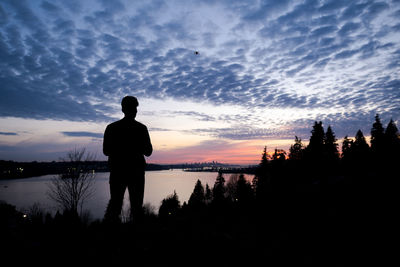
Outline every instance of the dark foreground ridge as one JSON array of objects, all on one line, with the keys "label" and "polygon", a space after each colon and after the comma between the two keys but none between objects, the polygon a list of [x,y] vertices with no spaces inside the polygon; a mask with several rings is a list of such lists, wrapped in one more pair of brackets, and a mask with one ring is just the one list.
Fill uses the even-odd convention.
[{"label": "dark foreground ridge", "polygon": [[[43,214],[40,210],[33,210],[25,217],[13,207],[4,203],[0,204],[0,225],[2,240],[0,247],[3,262],[17,262],[21,264],[73,264],[93,266],[98,264],[116,266],[124,264],[132,265],[142,263],[147,266],[159,265],[168,266],[184,265],[189,266],[252,266],[256,265],[287,266],[356,266],[367,263],[383,264],[396,252],[390,241],[395,229],[394,220],[397,206],[394,201],[394,197],[397,193],[389,182],[390,177],[369,176],[345,177],[343,182],[323,186],[314,184],[299,184],[291,189],[286,187],[273,189],[260,203],[222,200],[205,205],[197,201],[195,189],[188,204],[180,205],[176,195],[172,195],[164,200],[158,216],[150,212],[146,212],[140,221],[110,224],[101,221],[87,222],[83,216],[79,217],[66,213],[53,216]],[[378,178],[385,181],[381,183],[375,183]]]}]

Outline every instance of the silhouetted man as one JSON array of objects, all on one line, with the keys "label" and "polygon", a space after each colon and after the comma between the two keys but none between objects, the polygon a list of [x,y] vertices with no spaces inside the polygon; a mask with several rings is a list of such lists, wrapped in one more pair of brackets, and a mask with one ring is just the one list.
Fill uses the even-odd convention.
[{"label": "silhouetted man", "polygon": [[136,121],[137,107],[139,104],[136,98],[132,96],[127,96],[122,99],[122,112],[126,115],[123,119],[109,124],[105,130],[103,144],[103,152],[108,158],[110,173],[110,193],[111,197],[105,215],[105,220],[111,222],[118,222],[122,208],[124,195],[127,187],[129,193],[131,208],[131,217],[136,218],[141,215],[144,195],[145,175],[145,166],[146,164],[144,156],[150,156],[152,152],[152,146],[147,128],[146,126]]}]

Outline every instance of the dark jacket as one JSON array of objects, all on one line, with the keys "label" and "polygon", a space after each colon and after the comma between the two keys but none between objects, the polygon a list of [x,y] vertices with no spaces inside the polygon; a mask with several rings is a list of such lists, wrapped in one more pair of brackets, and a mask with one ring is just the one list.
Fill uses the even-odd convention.
[{"label": "dark jacket", "polygon": [[132,169],[145,168],[145,161],[144,156],[150,156],[153,150],[148,131],[146,126],[131,118],[126,117],[118,121],[109,124],[105,130],[103,142],[103,153],[109,157],[109,164],[111,171],[114,171]]}]

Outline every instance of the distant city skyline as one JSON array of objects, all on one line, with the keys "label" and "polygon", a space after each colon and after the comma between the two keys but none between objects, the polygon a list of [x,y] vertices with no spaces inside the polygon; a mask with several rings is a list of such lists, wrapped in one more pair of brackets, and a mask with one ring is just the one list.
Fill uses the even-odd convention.
[{"label": "distant city skyline", "polygon": [[297,135],[307,144],[314,121],[322,121],[325,129],[330,125],[338,138],[353,137],[360,128],[368,138],[375,114],[379,113],[384,127],[392,118],[399,127],[400,121],[400,0],[359,0],[251,1],[131,1],[85,0],[55,1],[0,0],[0,159],[22,161],[48,161],[57,160],[74,147],[85,147],[100,160],[106,159],[102,152],[102,137],[107,124],[122,117],[120,102],[124,95],[135,95],[139,101],[137,120],[148,126],[154,149],[153,155],[147,161],[151,163],[174,163],[214,161],[236,164],[258,164],[264,145],[270,151],[279,148],[287,150]]}]

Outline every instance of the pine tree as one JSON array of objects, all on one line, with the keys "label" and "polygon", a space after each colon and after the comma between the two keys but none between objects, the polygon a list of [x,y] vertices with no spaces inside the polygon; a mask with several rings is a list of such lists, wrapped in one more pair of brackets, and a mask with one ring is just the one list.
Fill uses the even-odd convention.
[{"label": "pine tree", "polygon": [[253,198],[253,191],[251,186],[249,182],[245,179],[243,174],[240,174],[239,178],[237,182],[237,188],[236,190],[237,200],[240,205],[244,206],[249,205]]},{"label": "pine tree", "polygon": [[289,159],[292,160],[301,160],[303,157],[304,151],[304,147],[302,143],[301,139],[296,136],[295,137],[295,143],[292,145],[291,146],[289,150]]},{"label": "pine tree", "polygon": [[212,199],[212,192],[208,184],[206,184],[205,193],[205,202],[207,205],[211,203]]},{"label": "pine tree", "polygon": [[360,162],[362,162],[366,163],[367,160],[369,160],[370,150],[370,148],[366,141],[364,136],[361,130],[358,130],[357,135],[356,133],[355,139],[351,146],[351,151],[352,157],[355,161]]},{"label": "pine tree", "polygon": [[227,182],[226,183],[226,194],[229,200],[233,201],[234,203],[237,199],[237,184],[239,177],[239,175],[237,174],[231,174]]},{"label": "pine tree", "polygon": [[260,166],[261,168],[265,168],[268,164],[267,151],[267,146],[265,146],[263,152],[261,161]]},{"label": "pine tree", "polygon": [[335,136],[333,131],[329,125],[328,127],[325,136],[325,140],[324,144],[325,148],[325,155],[327,160],[330,161],[337,161],[339,158],[338,146],[336,137]]},{"label": "pine tree", "polygon": [[344,138],[342,145],[342,156],[341,154],[342,159],[346,160],[350,160],[351,158],[351,147],[353,143],[353,140],[349,139],[347,135]]},{"label": "pine tree", "polygon": [[255,193],[256,199],[258,203],[264,203],[267,195],[267,191],[269,186],[269,179],[267,171],[269,166],[269,164],[267,154],[267,148],[265,145],[263,152],[261,160],[259,165],[256,171],[255,177],[253,179],[252,183],[253,189]]},{"label": "pine tree", "polygon": [[400,137],[398,129],[396,125],[392,119],[391,119],[387,127],[384,135],[385,141],[385,151],[390,162],[398,159],[400,158],[399,154],[400,152]]},{"label": "pine tree", "polygon": [[221,171],[219,171],[218,175],[216,180],[212,191],[213,195],[213,203],[218,205],[222,204],[225,200],[225,190],[226,192],[225,185],[225,180]]},{"label": "pine tree", "polygon": [[176,215],[180,209],[181,208],[179,199],[177,194],[175,190],[173,194],[168,196],[164,199],[162,201],[161,205],[159,209],[159,216],[162,217],[166,217]]},{"label": "pine tree", "polygon": [[391,119],[385,131],[385,136],[386,142],[390,145],[398,145],[399,141],[399,132],[397,127],[393,119]]},{"label": "pine tree", "polygon": [[371,151],[376,160],[381,158],[384,151],[385,144],[384,138],[385,140],[384,133],[384,129],[380,120],[379,114],[376,114],[375,118],[375,122],[373,124],[371,131]]},{"label": "pine tree", "polygon": [[198,179],[195,186],[193,191],[189,199],[188,203],[188,207],[195,209],[198,209],[204,206],[205,204],[205,195],[204,188],[200,180]]},{"label": "pine tree", "polygon": [[267,150],[267,146],[265,146],[263,150],[263,152],[259,166],[258,165],[257,171],[255,177],[259,178],[260,177],[265,176],[267,171],[268,165],[269,164]]},{"label": "pine tree", "polygon": [[319,161],[323,159],[324,149],[324,145],[325,135],[324,131],[321,120],[320,122],[315,122],[312,130],[311,133],[310,141],[306,149],[306,155],[308,159]]},{"label": "pine tree", "polygon": [[276,162],[277,161],[284,161],[286,158],[286,152],[284,150],[280,149],[278,149],[276,148],[274,153],[272,157],[272,160]]}]

